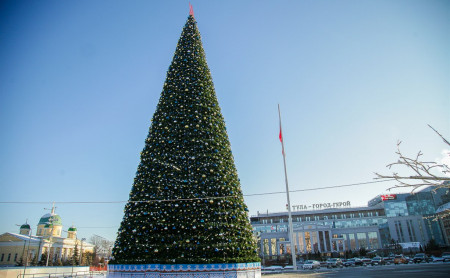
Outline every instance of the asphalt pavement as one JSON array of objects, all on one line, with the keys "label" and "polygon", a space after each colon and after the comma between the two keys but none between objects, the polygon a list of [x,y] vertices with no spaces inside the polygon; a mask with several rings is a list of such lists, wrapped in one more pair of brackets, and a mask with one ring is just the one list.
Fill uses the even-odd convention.
[{"label": "asphalt pavement", "polygon": [[323,268],[316,270],[303,270],[288,272],[268,274],[270,273],[263,273],[263,278],[273,278],[277,277],[284,278],[296,278],[300,277],[315,278],[331,277],[336,278],[358,278],[362,277],[385,278],[391,277],[400,278],[414,278],[418,277],[422,278],[424,277],[431,278],[450,277],[450,262],[444,263],[440,262],[434,263],[426,263],[416,264],[398,265],[368,266],[349,267],[329,269],[327,268]]}]

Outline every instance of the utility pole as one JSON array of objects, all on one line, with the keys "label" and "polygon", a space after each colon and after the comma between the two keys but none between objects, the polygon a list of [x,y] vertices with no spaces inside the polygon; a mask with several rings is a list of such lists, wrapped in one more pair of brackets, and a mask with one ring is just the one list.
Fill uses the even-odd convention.
[{"label": "utility pole", "polygon": [[83,255],[82,257],[83,251],[83,241],[87,240],[85,239],[87,238],[82,238],[81,241],[80,257],[80,261],[79,259],[80,265],[82,265],[82,261]]},{"label": "utility pole", "polygon": [[28,259],[29,253],[30,243],[32,236],[32,229],[30,228],[28,243],[28,245],[26,255],[25,265],[24,269],[24,273],[23,278],[25,278],[26,271],[28,263]]},{"label": "utility pole", "polygon": [[51,224],[51,231],[49,239],[49,247],[47,251],[47,255],[46,266],[48,266],[49,259],[51,247],[52,241],[52,239],[54,227],[53,223],[55,219],[54,218],[53,216],[55,215],[55,209],[54,202],[51,211],[51,217],[50,215],[48,222],[50,226]]}]

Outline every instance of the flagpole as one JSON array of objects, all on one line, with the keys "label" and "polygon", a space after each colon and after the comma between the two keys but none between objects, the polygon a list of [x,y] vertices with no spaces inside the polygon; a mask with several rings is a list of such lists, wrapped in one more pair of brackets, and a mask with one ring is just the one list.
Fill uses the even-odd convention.
[{"label": "flagpole", "polygon": [[278,104],[279,119],[280,133],[280,139],[282,146],[282,151],[284,167],[285,177],[286,190],[287,198],[288,213],[289,231],[289,239],[291,247],[291,251],[293,266],[293,270],[297,270],[295,246],[294,247],[293,236],[293,229],[292,218],[290,201],[289,190],[287,173],[284,146],[284,141],[282,135],[282,129],[281,118],[280,105]]}]

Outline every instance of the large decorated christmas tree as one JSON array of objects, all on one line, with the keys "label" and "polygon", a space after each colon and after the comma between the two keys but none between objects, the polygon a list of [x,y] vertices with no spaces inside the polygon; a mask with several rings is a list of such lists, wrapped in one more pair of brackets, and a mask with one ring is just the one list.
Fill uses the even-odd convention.
[{"label": "large decorated christmas tree", "polygon": [[248,210],[244,201],[224,121],[215,92],[196,22],[193,15],[189,15],[180,38],[164,84],[160,99],[153,117],[129,198],[124,210],[124,215],[113,250],[113,264],[185,264],[259,262],[256,251],[256,245],[248,218]]}]

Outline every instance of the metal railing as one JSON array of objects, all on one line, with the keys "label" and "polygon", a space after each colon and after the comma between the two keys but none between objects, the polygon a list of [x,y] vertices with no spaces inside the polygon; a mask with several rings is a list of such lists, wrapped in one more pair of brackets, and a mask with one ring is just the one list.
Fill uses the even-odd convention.
[{"label": "metal railing", "polygon": [[[134,278],[155,277],[165,278],[170,277],[182,277],[191,278],[202,277],[206,278],[223,277],[234,277],[230,276],[230,272],[225,271],[191,272],[155,272],[149,271],[147,272],[140,272],[136,273],[130,272],[112,272],[108,273],[108,277],[118,278],[116,277]],[[255,273],[258,272],[255,270],[247,271],[239,271],[232,273],[237,275],[239,277],[244,277],[241,275],[245,275],[248,277],[256,277]],[[272,272],[273,274],[277,272]]]},{"label": "metal railing", "polygon": [[71,272],[51,273],[44,273],[24,274],[19,274],[18,273],[17,278],[57,278],[61,277],[65,278],[70,277],[87,277],[102,276],[106,276],[106,272],[104,271],[79,271],[77,272]]}]

